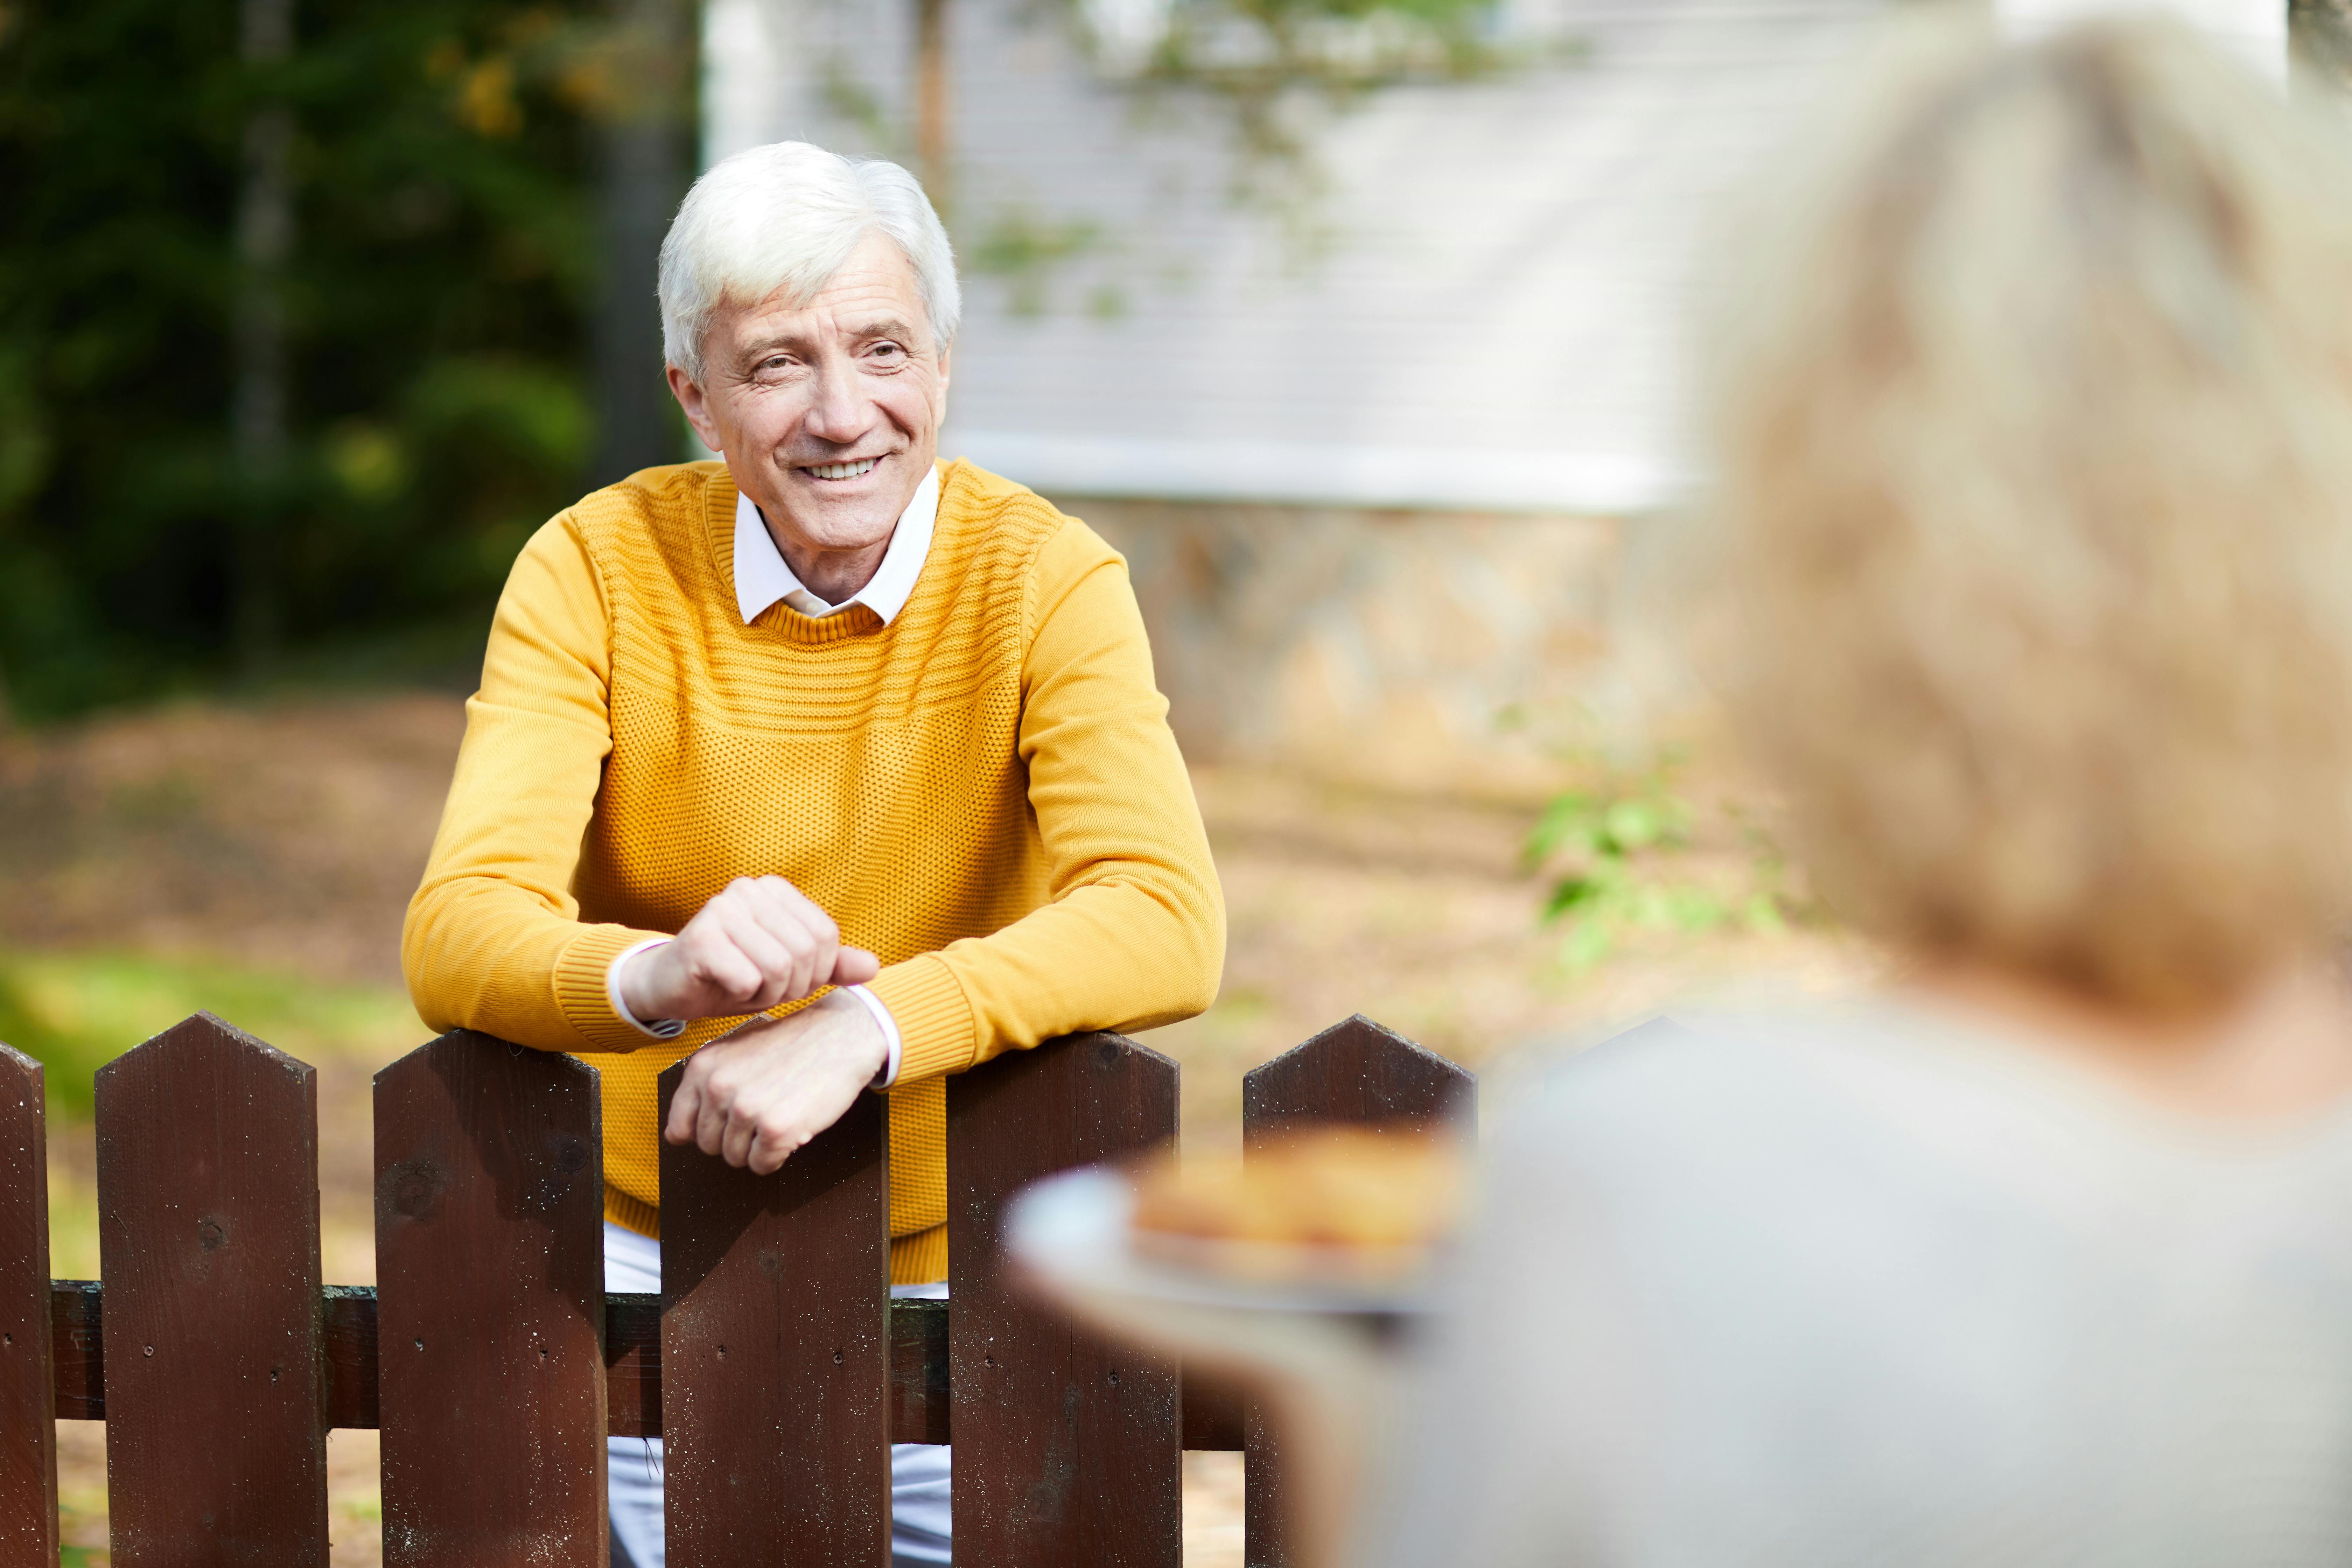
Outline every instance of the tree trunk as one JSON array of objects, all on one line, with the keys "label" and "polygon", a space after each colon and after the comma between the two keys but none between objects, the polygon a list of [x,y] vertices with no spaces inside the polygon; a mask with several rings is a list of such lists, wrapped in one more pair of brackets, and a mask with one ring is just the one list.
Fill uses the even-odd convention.
[{"label": "tree trunk", "polygon": [[602,138],[601,289],[593,323],[593,359],[599,437],[592,484],[610,484],[642,468],[675,462],[683,457],[680,424],[665,382],[662,337],[656,293],[659,247],[694,173],[694,66],[697,10],[691,0],[616,0],[613,19],[617,90],[608,106]]},{"label": "tree trunk", "polygon": [[[236,232],[239,280],[232,327],[234,377],[231,422],[240,507],[232,560],[231,636],[238,663],[248,674],[264,671],[274,660],[284,637],[281,521],[287,500],[288,363],[283,276],[294,238],[289,165],[294,121],[286,104],[264,102],[247,118],[243,139],[243,175]],[[266,69],[288,59],[293,47],[292,0],[240,0],[240,53],[247,66]]]},{"label": "tree trunk", "polygon": [[915,142],[919,174],[931,201],[944,220],[951,205],[949,52],[947,36],[948,0],[917,0],[914,97]]}]

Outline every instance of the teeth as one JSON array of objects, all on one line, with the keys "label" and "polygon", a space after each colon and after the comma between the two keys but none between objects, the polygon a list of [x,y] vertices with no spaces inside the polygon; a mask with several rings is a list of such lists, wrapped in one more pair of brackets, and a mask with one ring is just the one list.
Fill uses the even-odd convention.
[{"label": "teeth", "polygon": [[871,470],[877,459],[864,459],[857,462],[812,465],[806,470],[815,477],[827,479],[840,479],[858,477]]}]

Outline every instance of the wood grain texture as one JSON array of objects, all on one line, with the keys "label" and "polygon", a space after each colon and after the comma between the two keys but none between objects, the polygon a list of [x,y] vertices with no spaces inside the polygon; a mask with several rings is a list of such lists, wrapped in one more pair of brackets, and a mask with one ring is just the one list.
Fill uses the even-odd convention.
[{"label": "wood grain texture", "polygon": [[1181,1416],[1177,1370],[1166,1362],[1095,1340],[1009,1290],[1001,1277],[998,1233],[1003,1205],[1021,1186],[1060,1169],[1133,1155],[1171,1142],[1177,1132],[1177,1066],[1167,1058],[1118,1036],[1089,1033],[1007,1054],[948,1081],[948,1163],[950,1289],[950,1394],[955,1446],[953,1502],[957,1560],[998,1568],[1179,1568],[1181,1552]]},{"label": "wood grain texture", "polygon": [[415,1050],[375,1076],[375,1195],[384,1562],[391,1568],[605,1568],[607,1542],[600,1101],[595,1070],[576,1059],[457,1030]]},{"label": "wood grain texture", "polygon": [[[889,1426],[891,1443],[944,1445],[950,1441],[949,1302],[907,1298],[888,1303]],[[609,1436],[659,1437],[661,1430],[660,1296],[608,1292],[605,1299],[605,1363]],[[375,1430],[380,1425],[378,1310],[373,1288],[329,1285],[323,1290],[328,1426]],[[51,1280],[50,1329],[56,1408],[58,1419],[103,1420],[102,1287],[99,1281]],[[1186,1449],[1239,1450],[1243,1446],[1240,1396],[1230,1388],[1187,1378],[1183,1393],[1183,1445]]]},{"label": "wood grain texture", "polygon": [[378,1300],[373,1288],[329,1285],[324,1289],[322,1302],[326,1381],[327,1425],[331,1428],[373,1429],[380,1426]]},{"label": "wood grain texture", "polygon": [[[375,1428],[379,1424],[377,1393],[377,1331],[375,1292],[371,1287],[330,1286],[322,1289],[322,1349],[325,1376],[326,1424],[331,1428]],[[103,1287],[100,1281],[56,1280],[49,1283],[56,1408],[59,1418],[104,1421]]]},{"label": "wood grain texture", "polygon": [[58,1557],[55,1431],[55,1380],[48,1248],[44,1073],[40,1063],[0,1043],[0,1568],[52,1568]]},{"label": "wood grain texture", "polygon": [[104,1420],[103,1353],[100,1283],[97,1281],[57,1280],[51,1282],[51,1338],[56,1410],[58,1419]]},{"label": "wood grain texture", "polygon": [[[1426,1131],[1475,1113],[1475,1079],[1465,1068],[1358,1014],[1244,1075],[1244,1152],[1286,1131],[1318,1123],[1340,1123]],[[1255,1401],[1245,1401],[1242,1411],[1244,1451],[1244,1559],[1247,1568],[1289,1568],[1297,1557],[1281,1499],[1279,1436]]]},{"label": "wood grain texture", "polygon": [[658,1293],[606,1293],[604,1351],[609,1436],[656,1437],[661,1436],[660,1299]]},{"label": "wood grain texture", "polygon": [[329,1556],[314,1070],[205,1013],[196,1015],[100,1068],[95,1079],[100,1258],[107,1295],[104,1324],[110,1560],[125,1568],[181,1568],[207,1564],[326,1565]]},{"label": "wood grain texture", "polygon": [[[841,1118],[764,1177],[688,1146],[662,1143],[662,1390],[667,1561],[676,1568],[877,1568],[887,1560],[890,1522],[887,1101],[861,1093]],[[662,1121],[688,1065],[683,1059],[662,1073],[659,1092]]]},{"label": "wood grain texture", "polygon": [[1475,1078],[1468,1070],[1358,1014],[1247,1073],[1243,1080],[1245,1148],[1300,1125],[1334,1122],[1418,1131],[1433,1130],[1475,1109]]},{"label": "wood grain texture", "polygon": [[911,1298],[892,1300],[890,1313],[890,1427],[892,1443],[945,1445],[950,1441],[950,1304],[945,1300]]}]

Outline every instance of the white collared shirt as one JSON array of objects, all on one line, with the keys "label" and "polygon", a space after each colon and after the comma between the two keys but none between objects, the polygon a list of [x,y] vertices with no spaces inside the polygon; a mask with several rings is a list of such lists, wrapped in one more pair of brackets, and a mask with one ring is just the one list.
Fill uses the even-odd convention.
[{"label": "white collared shirt", "polygon": [[734,578],[740,615],[747,626],[780,599],[798,613],[816,619],[835,615],[856,604],[866,604],[887,627],[903,608],[920,574],[935,529],[940,487],[936,467],[928,471],[899,519],[883,559],[869,582],[839,605],[828,604],[806,588],[786,563],[754,501],[740,491],[736,510],[733,555]]},{"label": "white collared shirt", "polygon": [[[770,532],[759,507],[740,490],[736,508],[733,569],[739,612],[747,626],[780,599],[799,614],[814,618],[827,617],[859,603],[867,605],[887,627],[902,610],[920,574],[935,529],[940,486],[935,466],[925,476],[899,519],[882,560],[872,577],[856,595],[839,604],[829,604],[807,589],[790,567]],[[607,996],[617,1016],[640,1031],[656,1038],[674,1038],[686,1026],[680,1020],[639,1021],[624,1002],[618,979],[627,961],[672,939],[662,937],[639,942],[617,955],[607,970]],[[841,987],[870,1011],[887,1040],[887,1057],[876,1088],[887,1088],[898,1076],[903,1039],[889,1010],[864,985]]]}]

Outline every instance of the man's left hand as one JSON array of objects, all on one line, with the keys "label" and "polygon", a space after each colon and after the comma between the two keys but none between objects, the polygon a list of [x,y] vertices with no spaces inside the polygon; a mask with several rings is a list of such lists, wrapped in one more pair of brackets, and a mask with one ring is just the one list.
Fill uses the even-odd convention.
[{"label": "man's left hand", "polygon": [[835,991],[782,1019],[758,1019],[706,1046],[688,1058],[664,1133],[671,1143],[688,1143],[760,1175],[772,1173],[793,1152],[835,1121],[881,1071],[888,1046],[871,1013],[855,997]]}]

